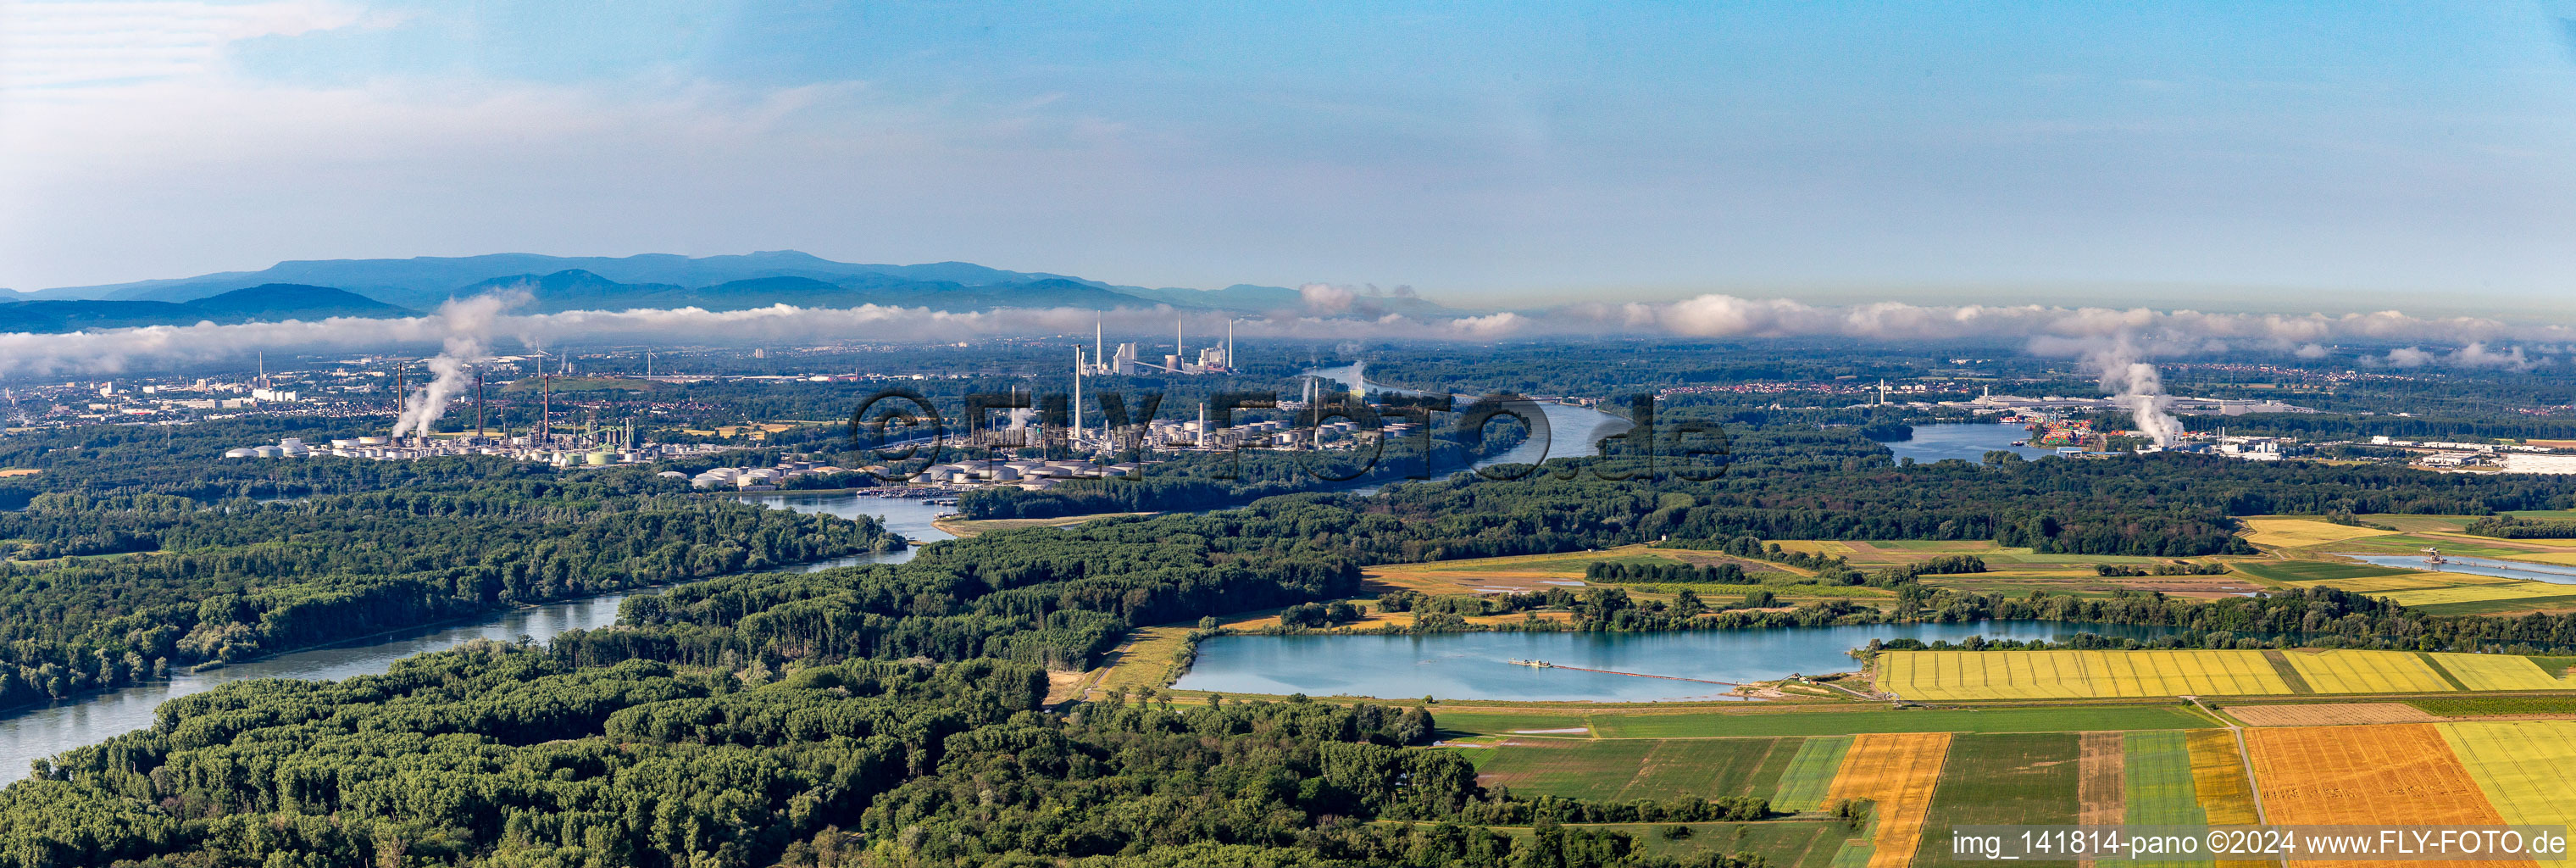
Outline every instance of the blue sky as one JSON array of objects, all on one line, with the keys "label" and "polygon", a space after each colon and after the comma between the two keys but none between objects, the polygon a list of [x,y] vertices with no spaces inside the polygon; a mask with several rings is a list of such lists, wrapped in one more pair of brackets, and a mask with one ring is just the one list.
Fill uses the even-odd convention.
[{"label": "blue sky", "polygon": [[911,4],[582,2],[173,2],[157,6],[0,0],[0,285],[29,289],[261,267],[277,259],[537,252],[583,255],[794,248],[858,262],[961,260],[1151,285],[1403,283],[1451,304],[1678,297],[1711,291],[1835,298],[2039,298],[2121,304],[2208,300],[2300,310],[2404,301],[2566,297],[2576,274],[2576,58],[2564,21],[2576,8],[2539,3],[2447,4]]}]

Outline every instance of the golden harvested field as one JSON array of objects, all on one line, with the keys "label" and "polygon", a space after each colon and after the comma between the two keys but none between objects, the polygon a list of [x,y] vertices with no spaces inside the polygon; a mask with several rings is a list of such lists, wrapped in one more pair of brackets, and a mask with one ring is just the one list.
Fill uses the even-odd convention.
[{"label": "golden harvested field", "polygon": [[2225,713],[2251,726],[2319,726],[2432,722],[2441,719],[2413,706],[2400,703],[2341,703],[2331,704],[2239,705],[2225,707]]},{"label": "golden harvested field", "polygon": [[2436,653],[2431,655],[2440,666],[2451,673],[2472,690],[2537,690],[2576,689],[2576,677],[2564,678],[2553,676],[2527,657],[2492,654]]},{"label": "golden harvested field", "polygon": [[2436,727],[2506,824],[2566,825],[2576,829],[2576,788],[2567,787],[2568,770],[2576,767],[2576,722],[2556,721],[2444,723]]},{"label": "golden harvested field", "polygon": [[2451,573],[2420,572],[2355,578],[2300,581],[2288,583],[2300,587],[2329,587],[2348,591],[2368,593],[2488,585],[2510,585],[2526,581],[2506,577]]},{"label": "golden harvested field", "polygon": [[2456,587],[2400,591],[2372,595],[2405,606],[2425,606],[2439,604],[2565,596],[2576,590],[2569,585],[2532,581],[2515,581],[2508,584],[2467,585]]},{"label": "golden harvested field", "polygon": [[1894,734],[1857,734],[1827,794],[1827,802],[1845,799],[1867,799],[1876,802],[1876,827],[1868,868],[1904,868],[1917,849],[1951,738],[1948,733],[1916,733]]},{"label": "golden harvested field", "polygon": [[2290,650],[2283,653],[2295,671],[2317,693],[2384,693],[2443,692],[2455,690],[2450,683],[2412,652],[2337,650],[2318,651]]},{"label": "golden harvested field", "polygon": [[2215,825],[2246,825],[2258,822],[2251,792],[2234,736],[2228,730],[2193,730],[2186,735],[2197,802],[2206,814],[2208,823]]},{"label": "golden harvested field", "polygon": [[1550,587],[1579,587],[1587,565],[1595,561],[1628,560],[1650,560],[1680,563],[1686,560],[1669,551],[1634,545],[1596,551],[1471,559],[1412,564],[1390,564],[1362,571],[1363,580],[1383,588],[1401,588],[1436,595],[1447,595],[1544,590]]},{"label": "golden harvested field", "polygon": [[[2497,825],[2505,822],[2432,724],[2365,727],[2262,728],[2243,731],[2268,821],[2274,824],[2346,824]],[[2303,863],[2309,865],[2372,864],[2373,863]],[[2530,865],[2528,861],[2488,863]]]},{"label": "golden harvested field", "polygon": [[2289,694],[2293,691],[2259,651],[2094,651],[2050,650],[2046,651],[1899,651],[1880,654],[1877,686],[1909,699],[1939,700]]},{"label": "golden harvested field", "polygon": [[2248,518],[2240,520],[2254,531],[2246,537],[2248,541],[2260,545],[2291,548],[2320,545],[2350,539],[2373,536],[2389,535],[2394,532],[2370,528],[2341,525],[2311,518]]},{"label": "golden harvested field", "polygon": [[[2576,565],[2576,552],[2537,552],[2529,554],[2515,555],[2516,559],[2561,565]],[[2576,545],[2576,539],[2565,541],[2549,541],[2565,544]]]}]

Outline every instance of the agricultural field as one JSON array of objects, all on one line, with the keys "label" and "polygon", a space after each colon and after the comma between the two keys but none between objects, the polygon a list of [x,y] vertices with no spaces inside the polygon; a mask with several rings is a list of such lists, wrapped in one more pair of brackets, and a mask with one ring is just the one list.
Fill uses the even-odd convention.
[{"label": "agricultural field", "polygon": [[2185,733],[2185,744],[2191,768],[2195,799],[2211,824],[2239,825],[2256,823],[2258,817],[2250,784],[2235,735],[2227,730],[2204,729]]},{"label": "agricultural field", "polygon": [[1509,741],[1498,747],[1471,751],[1485,755],[1478,765],[1481,783],[1508,786],[1516,793],[1620,801],[1639,799],[1665,800],[1689,797],[1770,796],[1802,748],[1803,738],[1550,740]]},{"label": "agricultural field", "polygon": [[2364,564],[2329,561],[2292,560],[2288,561],[2255,561],[2237,562],[2231,566],[2239,572],[2263,580],[2292,584],[2325,583],[2417,574],[2415,571]]},{"label": "agricultural field", "polygon": [[2277,824],[2333,824],[2387,822],[2400,818],[2411,824],[2497,825],[2504,821],[2445,741],[2443,733],[2432,723],[2360,727],[2257,728],[2243,731],[2268,821]]},{"label": "agricultural field", "polygon": [[2519,825],[2565,825],[2576,829],[2576,791],[2567,786],[2568,769],[2576,767],[2576,722],[2561,721],[2443,723],[2435,727],[2504,822]]},{"label": "agricultural field", "polygon": [[2411,652],[2293,649],[2279,652],[2314,693],[2329,694],[2446,692],[2457,688],[2421,656]]},{"label": "agricultural field", "polygon": [[[2478,574],[2427,571],[2318,560],[2236,562],[2232,566],[2236,574],[2270,583],[2298,587],[2327,587],[2372,595],[2434,614],[2480,614],[2548,607],[2572,602],[2571,585]],[[2547,556],[2524,553],[2517,556],[2528,560]],[[2445,550],[2460,551],[2455,545]]]},{"label": "agricultural field", "polygon": [[2188,732],[2134,732],[2122,734],[2121,822],[2139,825],[2197,825],[2207,822],[2206,812],[2200,807],[2188,744]]},{"label": "agricultural field", "polygon": [[2439,718],[2415,706],[2402,703],[2328,703],[2322,704],[2232,705],[2223,708],[2225,714],[2251,726],[2322,726],[2434,722]]},{"label": "agricultural field", "polygon": [[1893,651],[1878,655],[1878,687],[1909,699],[1939,701],[1946,700],[2075,698],[2285,694],[2295,692],[2260,651],[2210,650],[2154,651]]},{"label": "agricultural field", "polygon": [[1647,754],[1660,743],[1654,740],[1568,740],[1507,741],[1498,747],[1465,750],[1477,762],[1480,784],[1505,786],[1526,794],[1596,799],[1613,798],[1637,776],[1645,764]]},{"label": "agricultural field", "polygon": [[1827,794],[1853,743],[1855,736],[1815,736],[1802,739],[1797,750],[1777,781],[1772,798],[1774,810],[1797,812],[1817,810],[1825,806]]},{"label": "agricultural field", "polygon": [[[1952,737],[1922,826],[1935,834],[1924,835],[1912,854],[1914,866],[1943,866],[1963,864],[1951,857],[1949,842],[1939,831],[1956,825],[1977,824],[2073,825],[2081,819],[2082,744],[2079,735],[2062,734],[1964,735]],[[2028,865],[2074,865],[2068,861],[2024,861]]]},{"label": "agricultural field", "polygon": [[2412,699],[2406,703],[2437,717],[2460,718],[2533,716],[2564,716],[2576,719],[2576,696],[2460,696]]},{"label": "agricultural field", "polygon": [[1431,706],[1434,719],[1444,737],[1492,735],[1538,732],[1561,733],[1566,730],[1574,730],[1575,737],[1586,737],[1589,733],[1589,721],[1582,713],[1560,714],[1499,711],[1452,710],[1438,706]]},{"label": "agricultural field", "polygon": [[2508,558],[2523,557],[2535,552],[2548,551],[2546,547],[2531,545],[2526,542],[2460,535],[2440,534],[2396,534],[2349,539],[2337,542],[2329,547],[2312,547],[2321,551],[2326,548],[2338,553],[2418,555],[2427,547],[2439,547],[2444,554],[2483,557]]},{"label": "agricultural field", "polygon": [[2146,729],[2188,729],[2217,725],[2210,718],[2184,706],[2096,706],[1954,710],[1893,710],[1748,713],[1594,715],[1590,721],[1602,738],[1665,738],[1955,732],[2068,732]]},{"label": "agricultural field", "polygon": [[2250,517],[2239,520],[2252,531],[2246,537],[2247,541],[2257,545],[2282,548],[2304,548],[2366,537],[2389,535],[2396,532],[2371,528],[2336,524],[2311,517]]},{"label": "agricultural field", "polygon": [[2192,650],[2170,651],[1890,651],[1877,656],[1877,686],[1910,700],[1939,701],[2179,696],[2253,696],[2311,694],[2429,693],[2458,691],[2576,689],[2567,664],[2546,669],[2532,658],[2473,654],[2422,654],[2404,651],[2291,649],[2280,651]]},{"label": "agricultural field", "polygon": [[2534,658],[2508,655],[2448,653],[2434,653],[2429,655],[2439,666],[2457,678],[2470,690],[2576,690],[2576,677],[2569,676],[2564,665],[2550,669]]},{"label": "agricultural field", "polygon": [[1902,868],[1910,862],[1924,836],[1926,819],[1952,737],[1945,733],[1871,734],[1856,736],[1827,795],[1828,802],[1851,799],[1875,802],[1874,827],[1866,868]]},{"label": "agricultural field", "polygon": [[[1774,868],[1829,868],[1852,831],[1840,821],[1794,820],[1747,823],[1566,824],[1564,828],[1626,832],[1642,854],[1687,859],[1703,853],[1729,854],[1746,851],[1761,854]],[[1533,833],[1528,827],[1489,827],[1515,839],[1516,845],[1528,842]],[[1692,834],[1678,839],[1665,837],[1665,831],[1677,825],[1689,828]]]},{"label": "agricultural field", "polygon": [[2400,605],[2419,608],[2451,604],[2508,601],[2526,601],[2571,596],[2569,585],[2535,581],[2509,581],[2505,583],[2479,584],[2464,584],[2452,587],[2394,591],[2373,595]]}]

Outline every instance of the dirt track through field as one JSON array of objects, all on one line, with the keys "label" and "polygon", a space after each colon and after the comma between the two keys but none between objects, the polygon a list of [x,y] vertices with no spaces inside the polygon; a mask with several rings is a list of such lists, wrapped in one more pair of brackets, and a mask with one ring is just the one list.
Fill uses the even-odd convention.
[{"label": "dirt track through field", "polygon": [[[2125,735],[2118,732],[2093,732],[2081,734],[2078,787],[2079,823],[2086,825],[2121,825],[2125,819]],[[2081,868],[2093,868],[2096,860],[2086,859],[2079,862]]]}]

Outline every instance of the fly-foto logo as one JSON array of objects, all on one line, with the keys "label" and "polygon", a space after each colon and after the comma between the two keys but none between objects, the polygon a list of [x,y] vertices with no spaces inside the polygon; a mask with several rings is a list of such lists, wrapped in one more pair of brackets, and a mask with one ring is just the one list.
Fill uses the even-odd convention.
[{"label": "fly-foto logo", "polygon": [[[1029,449],[1048,455],[1108,455],[1141,465],[1151,454],[1224,454],[1229,462],[1210,478],[1233,479],[1246,449],[1291,455],[1305,474],[1324,482],[1348,482],[1374,474],[1397,446],[1410,479],[1426,479],[1463,469],[1496,481],[1589,476],[1614,481],[1669,477],[1701,481],[1724,475],[1730,446],[1720,425],[1704,421],[1661,422],[1654,396],[1637,395],[1628,400],[1627,429],[1584,444],[1559,444],[1545,404],[1515,394],[1497,393],[1462,402],[1456,395],[1382,396],[1374,403],[1351,397],[1284,408],[1277,392],[1218,392],[1196,407],[1197,419],[1157,417],[1166,404],[1164,393],[1094,392],[1086,409],[1065,394],[977,393],[962,396],[953,415],[918,391],[896,387],[871,394],[848,417],[848,441],[883,468],[880,477],[909,482],[961,452],[972,455],[965,463],[997,463]],[[1496,436],[1521,438],[1505,460],[1441,467],[1434,456],[1483,457]],[[1238,423],[1249,410],[1269,417],[1256,432]],[[1591,461],[1548,464],[1548,458],[1595,457]]]}]

